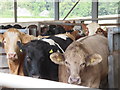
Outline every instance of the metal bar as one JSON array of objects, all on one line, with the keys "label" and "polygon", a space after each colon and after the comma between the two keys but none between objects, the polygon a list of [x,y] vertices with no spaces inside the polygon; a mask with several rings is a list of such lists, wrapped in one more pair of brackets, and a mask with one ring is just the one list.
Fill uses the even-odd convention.
[{"label": "metal bar", "polygon": [[[82,24],[80,23],[70,23],[58,22],[54,21],[56,22],[48,22],[50,21],[46,22],[47,21],[43,22],[39,22],[39,23],[45,25],[43,24],[49,25],[47,24],[54,25],[73,25],[80,26]],[[100,26],[120,26],[120,22],[119,24],[117,23],[115,24],[100,24]],[[86,23],[86,25],[87,25],[87,24]]]},{"label": "metal bar", "polygon": [[9,67],[0,67],[0,69],[9,69]]},{"label": "metal bar", "polygon": [[114,88],[114,82],[115,84],[114,79],[114,68],[113,70],[114,64],[114,60],[112,55],[111,54],[108,58],[109,71],[108,74],[108,82],[109,88]]},{"label": "metal bar", "polygon": [[10,88],[86,88],[88,87],[73,85],[65,83],[57,82],[48,80],[40,79],[33,78],[29,77],[21,76],[9,74],[4,73],[0,73],[0,86],[2,86]]},{"label": "metal bar", "polygon": [[75,4],[70,10],[66,16],[65,16],[63,20],[65,20],[72,11],[76,6],[79,2],[81,0],[78,0]]},{"label": "metal bar", "polygon": [[0,53],[0,55],[6,55],[6,53]]},{"label": "metal bar", "polygon": [[[92,19],[98,18],[98,0],[92,0]],[[94,22],[98,22],[98,20],[91,20]]]},{"label": "metal bar", "polygon": [[[113,28],[109,28],[109,33],[111,34],[115,34],[120,33],[120,27],[111,27]],[[111,37],[111,39],[112,39],[112,38]]]},{"label": "metal bar", "polygon": [[110,53],[114,52],[113,51],[113,30],[114,29],[110,28],[108,30],[108,41],[110,42],[108,42]]},{"label": "metal bar", "polygon": [[120,61],[119,63],[120,53],[120,44],[119,46],[120,42],[119,44],[120,40],[120,27],[116,27],[116,29],[114,26],[113,28],[109,28],[108,33],[108,44],[110,52],[110,56],[108,58],[109,71],[108,78],[109,88],[118,88],[119,86],[119,81],[120,83],[119,79],[120,81],[119,76],[120,72],[119,74],[119,68],[120,64],[119,66]]},{"label": "metal bar", "polygon": [[[19,30],[21,32],[23,32],[29,34],[29,31],[28,33],[29,29],[27,28],[23,29],[16,29]],[[7,29],[0,29],[0,33],[3,33],[7,31]]]},{"label": "metal bar", "polygon": [[108,77],[108,82],[109,88],[114,88],[114,82],[115,84],[114,79],[114,68],[113,70],[114,64],[114,63],[113,59],[114,61],[112,53],[113,51],[113,29],[112,28],[110,29],[109,27],[108,32],[108,45],[110,53],[110,56],[108,58],[108,64],[109,68]]},{"label": "metal bar", "polygon": [[59,0],[55,0],[54,5],[54,20],[59,20]]},{"label": "metal bar", "polygon": [[[74,21],[72,20],[79,21],[86,21],[99,20],[115,20],[120,19],[120,17],[107,17],[105,18],[100,18],[90,19],[92,18],[84,19],[76,19],[64,20],[58,20],[60,21],[54,20],[45,21],[41,21],[39,22],[54,22],[67,21]],[[11,22],[7,22],[5,23],[1,23],[4,24],[15,24]],[[29,23],[37,23],[40,21],[32,21],[30,22]],[[28,23],[28,22],[18,22],[21,23]]]},{"label": "metal bar", "polygon": [[14,14],[15,24],[17,21],[17,0],[14,0]]},{"label": "metal bar", "polygon": [[113,24],[98,24],[101,26],[120,26],[120,23],[115,23]]}]

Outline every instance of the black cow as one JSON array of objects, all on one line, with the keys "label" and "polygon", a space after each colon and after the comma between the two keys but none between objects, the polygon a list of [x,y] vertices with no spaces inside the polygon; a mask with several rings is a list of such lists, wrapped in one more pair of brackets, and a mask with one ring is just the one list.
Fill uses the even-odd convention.
[{"label": "black cow", "polygon": [[[64,34],[60,35],[52,36],[46,39],[36,40],[34,40],[30,42],[25,45],[24,45],[19,42],[18,41],[18,45],[26,54],[24,62],[24,71],[25,75],[33,77],[37,77],[39,78],[51,80],[58,81],[58,65],[53,63],[50,59],[49,57],[51,53],[59,51],[60,52],[66,51],[65,50],[70,43],[72,43],[73,40],[68,37]],[[61,37],[63,38],[60,38]]]},{"label": "black cow", "polygon": [[55,29],[55,34],[61,34],[66,33],[66,32],[63,26],[59,25],[57,25]]},{"label": "black cow", "polygon": [[[66,33],[66,32],[63,26],[59,25],[51,25],[49,27],[44,27],[41,29],[44,29],[41,31],[45,33],[41,34],[44,36],[53,35]],[[44,32],[45,31],[42,31],[46,29],[45,28],[48,30]]]}]

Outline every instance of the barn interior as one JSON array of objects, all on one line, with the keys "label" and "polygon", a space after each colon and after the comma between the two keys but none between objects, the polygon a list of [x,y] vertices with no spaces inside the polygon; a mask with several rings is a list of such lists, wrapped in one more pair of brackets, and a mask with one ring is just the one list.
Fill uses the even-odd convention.
[{"label": "barn interior", "polygon": [[[23,0],[25,1],[19,0],[4,0],[6,1],[1,1],[0,8],[0,34],[4,34],[5,32],[11,28],[15,28],[21,32],[26,33],[24,34],[32,35],[35,37],[48,36],[58,34],[62,34],[58,28],[58,32],[57,34],[55,28],[55,27],[60,26],[74,27],[72,29],[73,31],[78,30],[80,35],[84,34],[86,28],[89,29],[87,26],[94,22],[95,23],[104,31],[99,31],[107,38],[108,42],[109,52],[108,61],[108,65],[109,71],[108,69],[107,83],[101,88],[105,88],[109,89],[113,88],[118,89],[120,88],[120,77],[119,79],[120,73],[120,22],[120,1],[118,0],[113,0],[115,1],[110,0],[106,1],[102,0]],[[7,87],[7,90],[17,88],[89,88],[91,87],[88,87],[77,85],[62,83],[44,80],[45,79],[37,79],[29,77],[9,74],[10,72],[7,58],[6,53],[4,49],[4,43],[0,41],[0,90],[6,89]],[[33,87],[29,84],[26,84],[28,79],[28,82],[37,82],[37,84],[33,85]],[[66,29],[65,33],[70,31]],[[38,83],[42,84],[40,87]],[[46,85],[46,83],[48,83],[48,87]],[[21,80],[21,82],[18,81]],[[98,26],[97,29],[98,31]],[[54,30],[52,31],[49,30]],[[79,37],[80,38],[83,36]]]}]

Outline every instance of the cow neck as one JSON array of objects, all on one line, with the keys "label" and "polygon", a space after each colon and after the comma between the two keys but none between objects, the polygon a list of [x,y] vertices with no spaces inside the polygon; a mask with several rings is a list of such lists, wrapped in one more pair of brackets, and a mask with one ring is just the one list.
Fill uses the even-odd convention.
[{"label": "cow neck", "polygon": [[59,44],[54,41],[56,46],[62,51],[63,54],[65,52],[61,47]]},{"label": "cow neck", "polygon": [[56,40],[50,39],[46,38],[48,39],[45,38],[40,40],[47,42],[51,45],[56,45],[62,52],[63,54],[64,52],[64,51],[61,47],[57,42],[54,41]]},{"label": "cow neck", "polygon": [[22,53],[18,54],[22,57],[18,57],[20,58],[15,61],[8,60],[8,62],[10,70],[11,73],[17,75],[23,75],[21,76],[25,75],[23,73],[23,65],[24,55]]},{"label": "cow neck", "polygon": [[66,31],[66,36],[67,36],[74,41],[75,41],[75,37],[71,34],[67,32]]}]

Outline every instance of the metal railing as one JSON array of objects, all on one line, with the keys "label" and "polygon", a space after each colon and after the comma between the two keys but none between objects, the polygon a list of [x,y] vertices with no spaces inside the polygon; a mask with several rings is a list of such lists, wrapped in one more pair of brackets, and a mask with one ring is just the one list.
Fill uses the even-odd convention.
[{"label": "metal railing", "polygon": [[87,87],[81,86],[68,84],[66,83],[57,82],[48,80],[38,79],[29,77],[14,75],[10,74],[0,73],[0,86],[4,87],[13,88],[89,88]]}]

